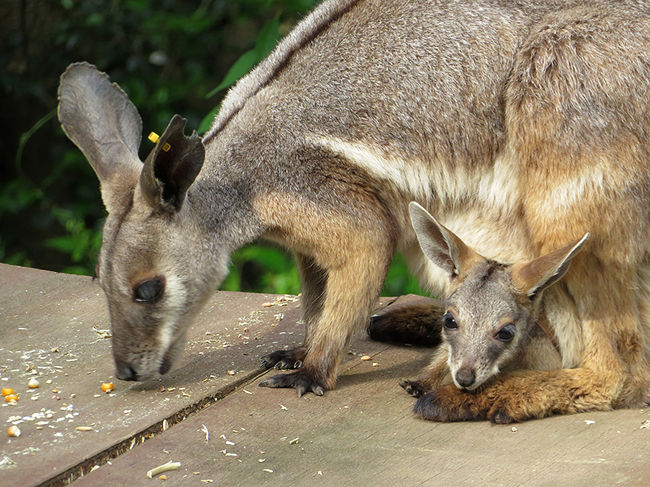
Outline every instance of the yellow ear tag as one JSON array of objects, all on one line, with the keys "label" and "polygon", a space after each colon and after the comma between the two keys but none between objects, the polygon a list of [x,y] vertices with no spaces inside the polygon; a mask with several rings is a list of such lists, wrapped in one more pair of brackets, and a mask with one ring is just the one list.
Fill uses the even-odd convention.
[{"label": "yellow ear tag", "polygon": [[[154,132],[151,132],[148,137],[149,140],[154,143],[157,143],[159,139],[160,138],[158,134]],[[162,148],[163,151],[167,152],[169,151],[171,147],[169,143],[165,143]]]}]

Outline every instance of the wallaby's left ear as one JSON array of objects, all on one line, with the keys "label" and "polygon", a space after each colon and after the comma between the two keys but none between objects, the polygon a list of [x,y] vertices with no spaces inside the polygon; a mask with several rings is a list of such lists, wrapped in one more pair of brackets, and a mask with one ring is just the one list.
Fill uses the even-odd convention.
[{"label": "wallaby's left ear", "polygon": [[588,232],[580,239],[550,253],[542,256],[526,264],[514,264],[512,272],[512,278],[516,289],[532,299],[542,291],[558,281],[565,275],[569,268],[571,261],[583,248],[590,235]]},{"label": "wallaby's left ear", "polygon": [[152,207],[161,209],[168,212],[175,212],[180,210],[185,199],[187,191],[197,176],[204,162],[205,152],[201,139],[195,130],[189,138],[183,134],[187,119],[175,114],[166,129],[145,161],[140,178],[140,185],[147,200]]},{"label": "wallaby's left ear", "polygon": [[410,217],[421,248],[424,254],[433,262],[447,272],[450,277],[458,276],[475,262],[483,258],[467,245],[457,236],[441,224],[421,206],[415,202],[410,202],[409,207]]}]

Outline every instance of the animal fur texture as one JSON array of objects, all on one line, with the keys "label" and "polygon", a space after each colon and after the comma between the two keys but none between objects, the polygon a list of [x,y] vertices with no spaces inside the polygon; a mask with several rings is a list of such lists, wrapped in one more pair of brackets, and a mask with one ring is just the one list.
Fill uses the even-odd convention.
[{"label": "animal fur texture", "polygon": [[307,331],[304,346],[265,357],[265,365],[302,366],[292,373],[272,377],[262,384],[320,393],[335,386],[339,362],[353,334],[366,326],[395,251],[402,251],[415,274],[435,292],[443,293],[447,279],[443,272],[423,256],[409,221],[407,203],[416,200],[483,257],[505,263],[526,262],[591,233],[591,237],[562,282],[548,290],[544,309],[559,343],[563,369],[502,374],[490,388],[470,394],[458,390],[432,391],[431,402],[450,412],[460,403],[481,418],[498,402],[512,420],[641,404],[648,390],[650,335],[649,171],[650,5],[647,1],[476,1],[326,0],[301,22],[256,69],[231,89],[210,131],[202,139],[203,156],[194,137],[184,137],[182,123],[173,120],[162,138],[176,141],[169,152],[157,151],[142,164],[137,155],[141,132],[141,119],[125,94],[94,67],[84,63],[72,65],[61,77],[59,117],[65,131],[86,156],[97,174],[108,213],[98,265],[98,278],[108,298],[118,378],[143,380],[168,371],[181,351],[189,322],[225,276],[230,252],[260,236],[279,243],[294,251],[302,279],[303,308]]}]

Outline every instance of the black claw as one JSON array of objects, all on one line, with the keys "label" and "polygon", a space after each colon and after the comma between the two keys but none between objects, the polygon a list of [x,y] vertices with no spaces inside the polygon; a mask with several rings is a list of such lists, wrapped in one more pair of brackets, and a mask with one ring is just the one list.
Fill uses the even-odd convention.
[{"label": "black claw", "polygon": [[324,395],[325,389],[323,385],[321,384],[303,369],[299,370],[301,371],[290,373],[276,375],[259,383],[259,387],[284,388],[295,388],[299,397],[302,397],[306,393],[311,391],[315,394],[320,396]]},{"label": "black claw", "polygon": [[261,361],[262,367],[269,369],[270,368],[274,368],[278,370],[296,368],[296,363],[301,365],[305,355],[304,348],[299,347],[291,350],[279,350],[262,357]]},{"label": "black claw", "polygon": [[295,362],[293,366],[294,369],[298,369],[302,367],[303,363],[301,360],[299,360]]}]

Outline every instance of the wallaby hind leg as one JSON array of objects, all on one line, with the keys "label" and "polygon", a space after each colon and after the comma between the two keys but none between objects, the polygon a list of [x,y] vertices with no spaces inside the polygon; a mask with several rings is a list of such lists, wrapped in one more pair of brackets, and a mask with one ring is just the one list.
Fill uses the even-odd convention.
[{"label": "wallaby hind leg", "polygon": [[407,295],[399,298],[384,308],[376,312],[371,318],[368,328],[368,333],[371,339],[378,341],[400,343],[425,346],[437,346],[441,341],[441,317],[444,313],[444,304],[441,300],[414,295]]},{"label": "wallaby hind leg", "polygon": [[296,369],[301,367],[311,340],[311,336],[322,311],[325,293],[325,288],[327,280],[327,274],[312,258],[296,252],[295,257],[301,280],[301,299],[302,317],[306,327],[305,341],[303,345],[292,349],[275,351],[268,355],[262,357],[262,366],[267,368],[286,369]]},{"label": "wallaby hind leg", "polygon": [[[390,238],[365,238],[357,234],[355,242],[347,242],[345,260],[334,267],[328,269],[325,295],[321,311],[310,327],[306,343],[307,351],[302,367],[296,372],[274,376],[259,384],[265,387],[295,387],[300,395],[310,391],[322,396],[326,389],[333,389],[336,382],[338,365],[343,353],[354,333],[362,329],[368,321],[370,313],[379,295],[393,252],[393,248]],[[358,255],[363,255],[364,259],[359,259]]]}]

